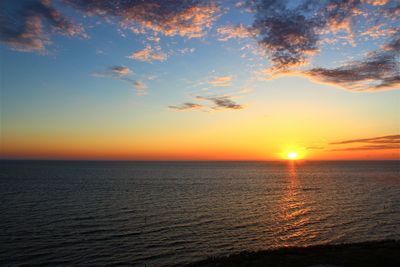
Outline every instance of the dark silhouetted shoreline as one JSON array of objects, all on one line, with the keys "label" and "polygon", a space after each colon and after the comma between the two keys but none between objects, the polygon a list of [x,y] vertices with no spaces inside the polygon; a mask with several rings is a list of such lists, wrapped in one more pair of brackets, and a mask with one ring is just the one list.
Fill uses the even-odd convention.
[{"label": "dark silhouetted shoreline", "polygon": [[262,266],[277,267],[296,266],[294,267],[311,266],[356,266],[369,267],[400,266],[400,241],[392,240],[383,240],[385,241],[366,242],[349,244],[329,245],[321,245],[306,247],[292,247],[253,252],[243,252],[238,254],[234,254],[226,257],[211,258],[187,265],[187,267],[258,267]]}]

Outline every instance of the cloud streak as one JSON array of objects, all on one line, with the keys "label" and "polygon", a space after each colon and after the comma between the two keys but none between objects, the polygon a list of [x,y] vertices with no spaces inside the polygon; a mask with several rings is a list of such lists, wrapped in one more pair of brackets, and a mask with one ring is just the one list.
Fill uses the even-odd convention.
[{"label": "cloud streak", "polygon": [[111,66],[113,67],[109,67],[106,71],[96,71],[91,74],[95,77],[109,77],[117,79],[123,81],[128,82],[132,85],[135,90],[136,94],[139,96],[146,95],[147,93],[148,86],[140,80],[135,80],[128,76],[134,73],[133,72],[133,71],[127,67],[123,66]]},{"label": "cloud streak", "polygon": [[395,149],[400,150],[400,135],[385,135],[387,136],[382,136],[369,138],[355,139],[341,141],[335,142],[330,143],[330,145],[340,145],[355,144],[359,145],[355,147],[348,147],[333,149],[330,151],[346,151],[369,150],[378,150],[391,149]]},{"label": "cloud streak", "polygon": [[196,99],[203,100],[211,101],[213,104],[211,107],[212,109],[217,110],[227,109],[236,110],[243,109],[244,107],[243,105],[239,104],[232,100],[232,97],[227,95],[223,95],[225,96],[205,97],[201,96],[197,96]]},{"label": "cloud streak", "polygon": [[342,87],[343,88],[356,91],[374,91],[388,89],[400,89],[400,65],[399,61],[400,51],[400,37],[396,37],[393,41],[386,45],[380,50],[371,53],[366,57],[360,60],[351,62],[337,68],[330,69],[326,68],[314,68],[304,72],[305,75],[312,79],[320,82]]},{"label": "cloud streak", "polygon": [[184,111],[197,110],[203,108],[204,106],[200,104],[190,102],[186,102],[180,105],[173,105],[169,106],[169,108],[175,110],[180,111]]},{"label": "cloud streak", "polygon": [[93,72],[93,74],[91,75],[98,77],[111,77],[122,78],[129,75],[129,74],[133,73],[132,70],[127,67],[123,66],[117,66],[117,65],[109,68],[108,70],[104,71],[99,71]]},{"label": "cloud streak", "polygon": [[227,95],[221,96],[213,96],[209,97],[201,96],[196,96],[195,99],[201,101],[206,101],[211,104],[201,104],[193,102],[186,102],[182,104],[178,105],[172,105],[167,108],[179,111],[192,111],[197,110],[210,111],[233,110],[237,110],[244,109],[244,106],[233,101],[231,96]]},{"label": "cloud streak", "polygon": [[233,79],[233,77],[231,76],[225,75],[227,76],[221,76],[213,77],[208,83],[213,86],[218,87],[224,87],[231,86],[231,83]]},{"label": "cloud streak", "polygon": [[377,143],[381,144],[396,143],[400,143],[400,135],[386,135],[388,136],[383,136],[370,138],[356,139],[347,140],[336,142],[329,143],[332,145],[338,145],[356,143],[372,143],[376,144]]},{"label": "cloud streak", "polygon": [[134,81],[133,82],[134,87],[136,91],[137,96],[138,95],[146,95],[147,93],[147,88],[148,88],[146,84],[145,85],[142,81],[136,80]]}]

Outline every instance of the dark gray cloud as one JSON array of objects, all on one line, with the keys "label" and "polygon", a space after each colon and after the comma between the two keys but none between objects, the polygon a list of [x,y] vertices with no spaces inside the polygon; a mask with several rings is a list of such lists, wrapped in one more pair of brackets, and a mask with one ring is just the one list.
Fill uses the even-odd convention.
[{"label": "dark gray cloud", "polygon": [[179,35],[191,38],[203,36],[207,28],[209,28],[216,19],[219,8],[213,0],[187,0],[183,1],[165,0],[133,0],[115,1],[93,0],[63,0],[63,2],[72,6],[88,15],[93,15],[117,20],[123,26],[130,27],[133,32],[138,33],[145,33],[147,30],[169,36]]},{"label": "dark gray cloud", "polygon": [[318,81],[339,86],[351,90],[361,91],[391,89],[400,89],[400,65],[399,61],[400,53],[400,37],[397,37],[380,50],[371,53],[363,59],[347,63],[346,65],[331,69],[323,68],[314,68],[305,72],[306,75]]},{"label": "dark gray cloud", "polygon": [[203,105],[195,103],[187,102],[184,103],[180,105],[172,105],[168,107],[171,109],[172,109],[180,111],[197,110],[203,108]]},{"label": "dark gray cloud", "polygon": [[[352,24],[355,17],[359,15],[373,14],[373,10],[381,12],[383,10],[387,12],[394,8],[392,1],[386,1],[378,6],[375,2],[367,3],[366,1],[354,0],[324,0],[320,1],[312,0],[301,0],[296,2],[284,0],[249,0],[248,2],[256,16],[253,26],[253,32],[255,32],[260,46],[264,48],[271,61],[273,66],[271,70],[272,73],[282,71],[305,64],[309,61],[310,56],[318,52],[320,43],[321,36],[330,33],[334,34],[340,31],[345,31],[349,42],[354,42],[354,33],[352,28]],[[368,24],[381,23],[381,19],[375,21],[369,20]],[[392,10],[390,13],[396,12]]]},{"label": "dark gray cloud", "polygon": [[[329,84],[356,91],[369,91],[389,89],[400,89],[400,72],[399,68],[400,34],[398,27],[382,28],[385,18],[387,23],[392,23],[399,19],[394,14],[399,13],[398,5],[391,1],[328,0],[324,1],[302,0],[295,3],[284,0],[253,0],[249,2],[256,14],[256,18],[253,24],[253,32],[256,32],[260,46],[264,48],[272,63],[272,67],[261,72],[271,76],[278,74],[305,76],[315,81]],[[352,61],[335,68],[316,67],[305,71],[293,71],[291,70],[309,62],[310,56],[319,52],[320,39],[328,33],[334,34],[340,31],[348,33],[346,37],[350,43],[354,43],[355,33],[352,28],[355,16],[362,15],[368,17],[368,32],[377,35],[390,33],[391,41],[380,49],[370,53],[363,59]],[[379,18],[372,19],[375,11]]]},{"label": "dark gray cloud", "polygon": [[400,151],[400,135],[388,135],[386,136],[382,136],[369,138],[355,139],[341,141],[335,142],[330,143],[330,145],[340,145],[355,144],[359,145],[355,147],[348,147],[333,149],[330,151],[346,151],[369,150],[375,150],[392,149],[396,149]]},{"label": "dark gray cloud", "polygon": [[200,100],[207,100],[212,102],[214,106],[210,107],[215,110],[226,109],[232,109],[237,110],[242,109],[245,107],[244,106],[237,103],[232,100],[230,96],[227,96],[223,95],[225,96],[206,97],[200,96],[195,97]]},{"label": "dark gray cloud", "polygon": [[317,17],[307,16],[309,7],[306,5],[299,5],[297,8],[288,9],[288,1],[282,0],[260,0],[255,2],[254,9],[256,13],[256,18],[253,24],[254,31],[258,33],[259,44],[265,49],[271,60],[275,68],[282,69],[300,65],[304,63],[308,54],[313,53],[317,50],[318,30],[323,22]]},{"label": "dark gray cloud", "polygon": [[41,0],[22,0],[18,1],[8,0],[2,0],[0,3],[0,41],[6,44],[13,49],[21,51],[29,51],[44,52],[47,45],[51,43],[51,33],[57,33],[70,36],[78,35],[85,36],[83,28],[74,24],[70,21],[51,5],[50,1]]}]

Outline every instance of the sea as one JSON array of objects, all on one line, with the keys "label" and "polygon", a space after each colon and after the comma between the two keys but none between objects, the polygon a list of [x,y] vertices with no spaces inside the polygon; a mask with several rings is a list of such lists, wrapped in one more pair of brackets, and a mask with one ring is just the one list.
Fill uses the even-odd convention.
[{"label": "sea", "polygon": [[68,266],[180,266],[211,257],[223,256],[244,251],[254,251],[291,246],[307,246],[319,244],[333,244],[392,239],[400,240],[400,161],[319,161],[273,162],[141,162],[119,161],[0,161],[0,266],[29,265]]}]

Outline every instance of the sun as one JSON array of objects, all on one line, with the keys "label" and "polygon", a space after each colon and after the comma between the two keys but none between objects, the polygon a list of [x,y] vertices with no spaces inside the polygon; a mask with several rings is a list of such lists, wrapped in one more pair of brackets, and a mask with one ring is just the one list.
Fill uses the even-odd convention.
[{"label": "sun", "polygon": [[291,160],[296,160],[298,157],[298,153],[296,152],[288,152],[287,154],[287,158]]}]

